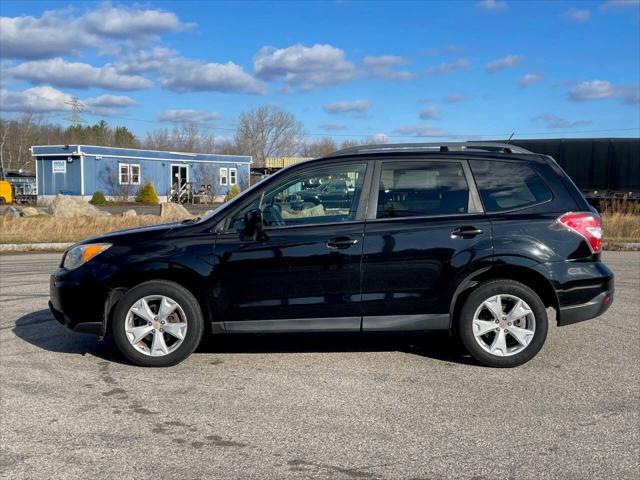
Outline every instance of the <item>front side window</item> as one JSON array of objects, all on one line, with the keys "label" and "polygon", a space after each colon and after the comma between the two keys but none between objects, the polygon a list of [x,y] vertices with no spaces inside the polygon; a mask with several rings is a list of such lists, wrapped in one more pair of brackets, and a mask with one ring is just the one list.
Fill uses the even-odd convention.
[{"label": "front side window", "polygon": [[431,216],[457,214],[463,214],[468,212],[469,199],[469,190],[462,165],[458,162],[384,162],[381,171],[378,195],[377,218],[386,218],[420,216]]},{"label": "front side window", "polygon": [[340,222],[355,220],[366,167],[365,163],[359,164],[337,165],[306,170],[289,174],[280,181],[264,190],[251,200],[228,221],[227,227],[237,230],[245,213],[252,209],[258,208],[262,209],[264,227],[271,227]]},{"label": "front side window", "polygon": [[227,185],[228,183],[228,179],[227,172],[228,174],[227,168],[220,168],[220,185]]},{"label": "front side window", "polygon": [[523,208],[543,203],[552,199],[552,194],[541,177],[529,166],[515,163],[500,161],[470,160],[470,165],[484,205],[485,211],[489,213],[496,213]]}]

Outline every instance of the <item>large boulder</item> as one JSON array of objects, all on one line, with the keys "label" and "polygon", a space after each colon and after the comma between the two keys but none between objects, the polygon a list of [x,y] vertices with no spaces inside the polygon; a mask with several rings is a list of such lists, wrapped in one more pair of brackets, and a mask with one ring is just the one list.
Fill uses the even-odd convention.
[{"label": "large boulder", "polygon": [[164,218],[171,218],[178,219],[187,218],[191,218],[192,216],[184,206],[180,204],[171,202],[161,202],[160,216]]},{"label": "large boulder", "polygon": [[137,213],[136,210],[132,209],[130,209],[121,213],[121,216],[124,217],[137,217]]},{"label": "large boulder", "polygon": [[33,217],[39,215],[40,213],[37,209],[33,207],[28,206],[21,209],[21,216],[24,217]]},{"label": "large boulder", "polygon": [[3,215],[8,217],[19,218],[20,216],[20,211],[16,208],[12,206],[9,206],[4,209],[1,213]]},{"label": "large boulder", "polygon": [[53,216],[61,218],[90,217],[103,216],[103,213],[99,209],[80,198],[62,195],[59,194],[54,198],[49,207],[50,212]]}]

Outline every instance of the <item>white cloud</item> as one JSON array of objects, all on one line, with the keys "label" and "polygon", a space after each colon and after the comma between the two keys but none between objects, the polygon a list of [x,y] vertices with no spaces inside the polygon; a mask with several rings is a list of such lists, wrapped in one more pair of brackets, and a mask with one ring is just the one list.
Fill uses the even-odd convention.
[{"label": "white cloud", "polygon": [[112,39],[131,42],[154,39],[161,33],[183,31],[194,25],[180,22],[174,13],[138,7],[116,6],[106,3],[81,15],[75,16],[71,9],[65,9],[45,12],[39,17],[26,16],[16,17],[0,17],[0,55],[4,58],[18,58],[27,60],[48,58],[64,55],[77,55],[84,47],[101,48],[106,47],[105,41]]},{"label": "white cloud", "polygon": [[636,7],[640,7],[640,0],[609,0],[604,2],[601,6],[602,11],[603,10],[616,9]]},{"label": "white cloud", "polygon": [[448,74],[467,69],[471,67],[471,62],[465,58],[461,58],[452,63],[445,62],[440,64],[436,66],[432,66],[428,67],[425,73],[428,75],[443,75]]},{"label": "white cloud", "polygon": [[324,111],[331,114],[336,114],[355,113],[362,114],[366,112],[370,107],[370,100],[355,100],[353,101],[344,101],[329,103],[323,106]]},{"label": "white cloud", "polygon": [[216,120],[220,120],[221,116],[218,112],[211,112],[199,110],[187,109],[172,109],[170,110],[166,110],[162,112],[157,116],[157,120],[161,122],[184,123],[209,123]]},{"label": "white cloud", "polygon": [[141,50],[130,53],[123,52],[120,56],[120,60],[113,65],[118,72],[128,74],[137,74],[149,72],[156,72],[166,68],[175,60],[179,58],[178,51],[172,49],[161,47],[156,47],[150,50]]},{"label": "white cloud", "polygon": [[444,97],[444,101],[447,103],[457,103],[462,102],[468,99],[468,96],[464,94],[458,93],[451,93],[453,94],[449,94]]},{"label": "white cloud", "polygon": [[366,56],[363,60],[363,66],[365,74],[374,77],[378,77],[393,80],[409,80],[413,78],[413,74],[406,70],[396,70],[396,68],[407,64],[409,62],[402,57],[393,55],[384,55],[380,56]]},{"label": "white cloud", "polygon": [[440,118],[441,114],[439,109],[435,107],[428,107],[424,109],[420,113],[419,117],[422,119],[426,120],[431,119],[435,119]]},{"label": "white cloud", "polygon": [[65,87],[83,89],[95,87],[114,90],[138,90],[150,88],[154,83],[143,77],[123,74],[119,73],[114,66],[108,65],[101,67],[95,67],[86,63],[68,62],[59,57],[54,59],[30,61],[5,70],[8,76],[15,79],[24,80],[34,84],[46,84],[58,87]]},{"label": "white cloud", "polygon": [[345,125],[341,124],[331,123],[326,123],[328,124],[323,124],[319,125],[319,128],[329,131],[341,131],[346,129],[347,128]]},{"label": "white cloud", "polygon": [[576,102],[611,99],[618,99],[621,104],[635,106],[640,104],[640,84],[629,86],[617,86],[608,81],[600,80],[593,80],[579,83],[573,86],[569,90],[569,99]]},{"label": "white cloud", "polygon": [[55,12],[45,12],[39,19],[30,16],[16,17],[0,17],[0,55],[4,58],[15,58],[30,59],[45,58],[65,54],[77,54],[81,48],[97,45],[97,38],[93,35],[84,35],[70,25],[65,26],[61,17]]},{"label": "white cloud", "polygon": [[244,71],[242,67],[232,62],[224,64],[216,63],[206,63],[197,60],[179,59],[171,62],[161,75],[161,83],[163,87],[169,90],[180,93],[200,91],[215,91],[227,93],[243,93],[265,95],[267,90],[265,84]]},{"label": "white cloud", "polygon": [[524,59],[524,55],[517,55],[511,54],[504,57],[488,63],[486,64],[485,69],[488,73],[492,74],[504,69],[514,67]]},{"label": "white cloud", "polygon": [[590,10],[578,9],[572,8],[564,13],[564,17],[569,20],[582,23],[587,22],[590,18]]},{"label": "white cloud", "polygon": [[427,125],[411,125],[409,126],[403,126],[398,128],[393,131],[396,133],[402,135],[420,137],[454,137],[457,136],[450,133],[435,127]]},{"label": "white cloud", "polygon": [[488,11],[504,11],[508,9],[508,5],[506,1],[496,0],[482,0],[476,3],[476,8]]},{"label": "white cloud", "polygon": [[547,114],[538,115],[530,120],[538,122],[539,121],[546,123],[547,128],[554,129],[563,129],[572,128],[578,126],[591,124],[593,122],[587,120],[571,121],[568,120],[553,114]]},{"label": "white cloud", "polygon": [[[3,111],[45,113],[67,112],[71,111],[71,103],[73,99],[71,95],[49,86],[41,86],[27,89],[23,91],[16,91],[0,90],[0,104]],[[82,99],[80,101],[84,111],[91,114],[109,114],[119,109],[132,106],[137,103],[129,97],[112,95],[100,95],[102,96]]]},{"label": "white cloud", "polygon": [[253,66],[256,76],[264,80],[281,80],[304,91],[340,84],[354,79],[357,75],[357,70],[354,64],[346,60],[346,56],[343,50],[337,48],[327,44],[316,44],[311,47],[297,44],[286,48],[278,49],[268,46],[261,48],[254,57]]},{"label": "white cloud", "polygon": [[155,36],[163,33],[184,31],[191,28],[195,25],[182,23],[174,13],[151,9],[144,9],[136,6],[128,7],[115,7],[108,3],[104,3],[94,11],[89,12],[81,17],[84,28],[90,32],[94,32],[100,36],[115,38],[123,38],[130,39],[136,37]]},{"label": "white cloud", "polygon": [[528,73],[518,78],[518,83],[521,87],[525,88],[536,83],[540,82],[543,78],[542,76],[537,74],[532,73]]}]

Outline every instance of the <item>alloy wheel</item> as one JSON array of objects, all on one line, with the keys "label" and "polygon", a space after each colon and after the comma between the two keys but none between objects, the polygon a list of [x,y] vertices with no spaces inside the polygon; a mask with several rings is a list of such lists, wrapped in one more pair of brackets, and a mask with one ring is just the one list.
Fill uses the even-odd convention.
[{"label": "alloy wheel", "polygon": [[535,317],[531,308],[525,301],[514,295],[502,294],[493,296],[487,299],[476,309],[473,320],[473,334],[476,341],[484,351],[496,356],[513,356],[525,350],[534,337],[536,328]]},{"label": "alloy wheel", "polygon": [[187,331],[187,319],[183,309],[176,301],[169,297],[161,295],[151,295],[139,299],[128,310],[124,324],[126,337],[131,345],[139,352],[152,357],[165,356],[176,350],[184,341]]}]

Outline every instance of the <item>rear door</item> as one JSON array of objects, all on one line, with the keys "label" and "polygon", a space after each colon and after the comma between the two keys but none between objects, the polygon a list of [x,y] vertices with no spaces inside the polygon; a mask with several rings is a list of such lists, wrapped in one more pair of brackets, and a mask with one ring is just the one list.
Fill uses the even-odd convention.
[{"label": "rear door", "polygon": [[484,214],[467,162],[459,159],[407,159],[376,162],[365,229],[362,288],[363,330],[424,330],[448,328],[450,302],[457,285],[472,271],[490,265],[492,251],[491,226]]}]

